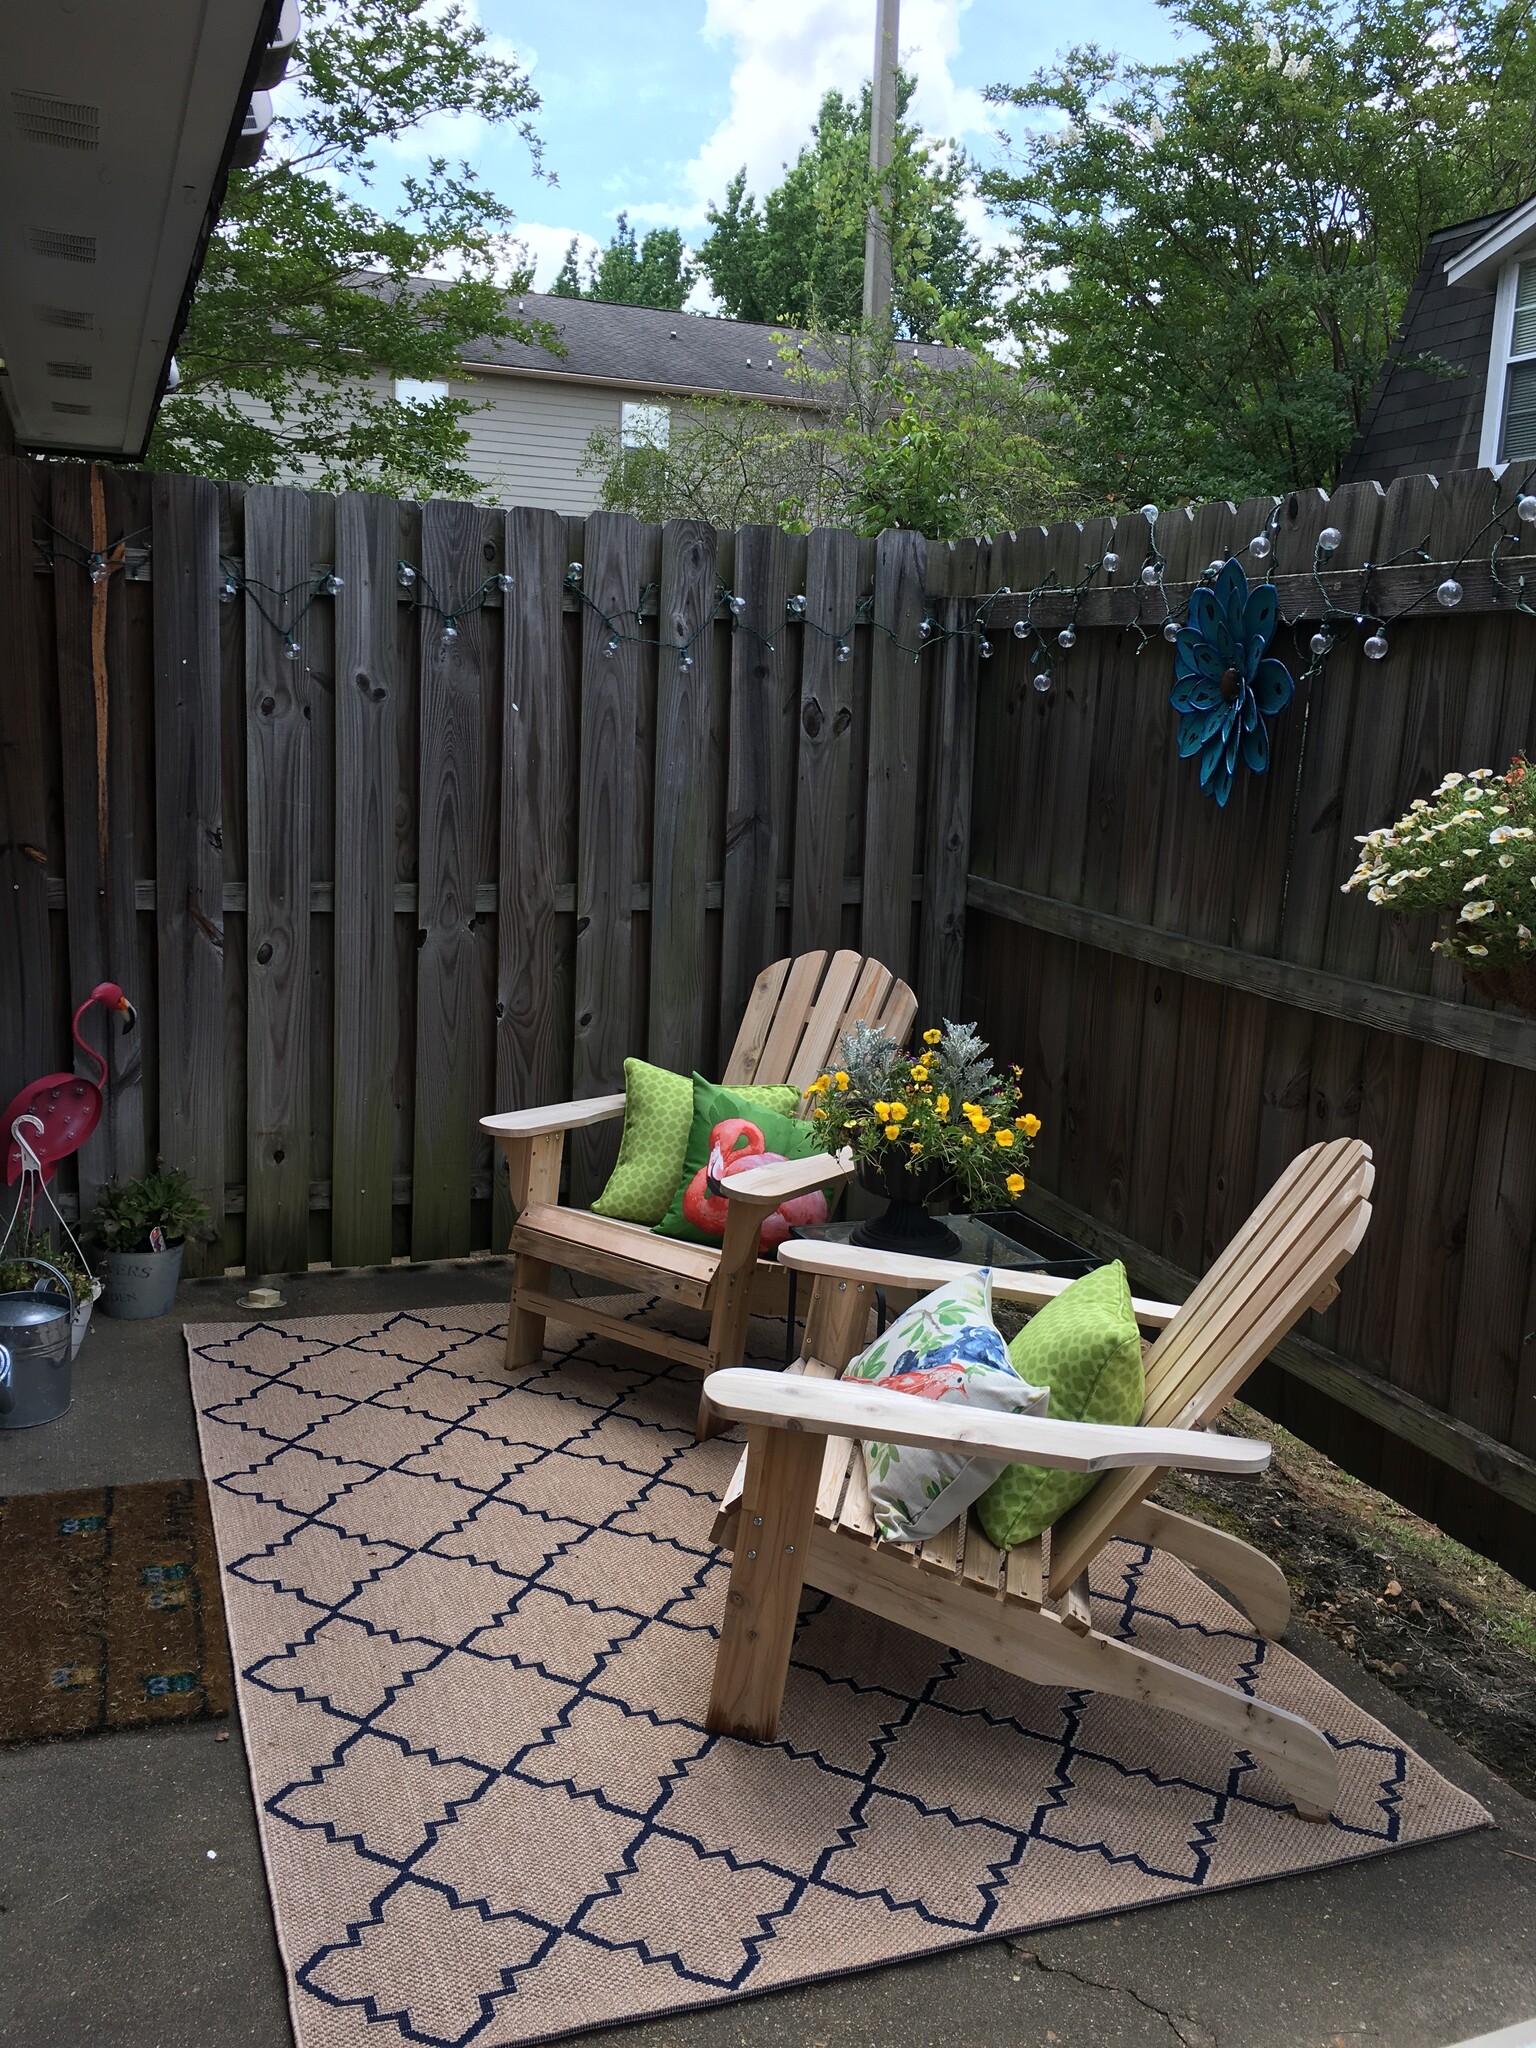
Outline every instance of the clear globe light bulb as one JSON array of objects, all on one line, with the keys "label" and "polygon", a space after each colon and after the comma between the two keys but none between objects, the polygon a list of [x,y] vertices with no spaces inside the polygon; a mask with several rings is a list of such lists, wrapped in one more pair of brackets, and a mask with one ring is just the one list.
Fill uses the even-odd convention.
[{"label": "clear globe light bulb", "polygon": [[1453,577],[1448,577],[1439,584],[1436,593],[1437,601],[1446,608],[1452,608],[1461,603],[1464,594],[1462,585]]},{"label": "clear globe light bulb", "polygon": [[1119,555],[1112,550],[1103,555],[1101,565],[1106,572],[1112,574],[1116,571],[1119,565]]},{"label": "clear globe light bulb", "polygon": [[1272,551],[1272,545],[1268,532],[1261,532],[1253,537],[1249,544],[1249,552],[1255,560],[1262,561],[1268,558]]},{"label": "clear globe light bulb", "polygon": [[1323,629],[1319,629],[1311,638],[1310,644],[1311,652],[1316,656],[1320,657],[1325,655],[1331,650],[1333,643],[1332,635]]},{"label": "clear globe light bulb", "polygon": [[1068,625],[1061,628],[1057,635],[1057,640],[1060,647],[1069,651],[1075,644],[1077,638],[1074,626]]},{"label": "clear globe light bulb", "polygon": [[1052,678],[1051,671],[1045,667],[1033,672],[1031,679],[1034,690],[1039,693],[1043,694],[1049,691],[1052,685]]},{"label": "clear globe light bulb", "polygon": [[1027,638],[1029,629],[1022,619],[1014,623],[1011,630],[1014,638],[1022,642]]},{"label": "clear globe light bulb", "polygon": [[983,660],[990,659],[993,651],[990,642],[983,636],[978,642],[978,657]]},{"label": "clear globe light bulb", "polygon": [[1342,544],[1343,535],[1337,527],[1327,527],[1318,534],[1316,545],[1318,553],[1324,556],[1332,556]]},{"label": "clear globe light bulb", "polygon": [[1162,629],[1165,640],[1171,644],[1176,643],[1180,636],[1181,629],[1177,621],[1170,617],[1164,624]]},{"label": "clear globe light bulb", "polygon": [[1527,524],[1536,523],[1536,494],[1526,494],[1520,495],[1515,510],[1520,521]]},{"label": "clear globe light bulb", "polygon": [[1383,659],[1388,651],[1388,642],[1383,634],[1376,632],[1366,639],[1362,650],[1366,658],[1375,661]]},{"label": "clear globe light bulb", "polygon": [[1151,561],[1144,563],[1140,571],[1140,581],[1142,585],[1149,588],[1155,586],[1158,580],[1158,572],[1156,564]]}]

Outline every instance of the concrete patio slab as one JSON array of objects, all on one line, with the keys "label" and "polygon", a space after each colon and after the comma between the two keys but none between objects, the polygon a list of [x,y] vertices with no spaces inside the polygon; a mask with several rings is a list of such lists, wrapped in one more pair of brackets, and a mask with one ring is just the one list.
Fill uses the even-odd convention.
[{"label": "concrete patio slab", "polygon": [[[1120,2048],[1339,2048],[1356,2043],[1433,2048],[1507,2026],[1536,2012],[1536,1810],[1333,1648],[1299,1626],[1288,1639],[1302,1656],[1491,1808],[1497,1829],[1354,1866],[1074,1926],[709,2011],[583,2037],[596,2048]],[[287,2048],[291,2039],[238,1726],[232,1719],[116,1733],[0,1750],[0,2041],[7,2048],[248,2048]],[[242,1280],[185,1284],[175,1317],[148,1324],[97,1322],[77,1365],[75,1406],[62,1421],[30,1433],[0,1434],[0,1493],[192,1476],[199,1472],[180,1323],[238,1317]],[[358,1313],[499,1298],[508,1284],[503,1260],[293,1278],[283,1284],[292,1314]]]}]

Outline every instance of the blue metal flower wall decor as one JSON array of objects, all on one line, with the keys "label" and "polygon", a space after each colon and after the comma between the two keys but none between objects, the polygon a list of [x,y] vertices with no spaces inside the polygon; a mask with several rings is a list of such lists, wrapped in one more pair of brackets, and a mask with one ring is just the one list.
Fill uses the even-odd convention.
[{"label": "blue metal flower wall decor", "polygon": [[1179,633],[1171,705],[1179,712],[1178,747],[1180,758],[1200,757],[1200,785],[1222,808],[1227,804],[1239,758],[1255,773],[1264,773],[1270,762],[1270,741],[1265,719],[1281,711],[1294,694],[1293,678],[1280,659],[1265,655],[1277,625],[1279,599],[1271,582],[1251,589],[1239,562],[1229,558],[1212,586],[1200,585],[1191,596],[1187,623]]}]

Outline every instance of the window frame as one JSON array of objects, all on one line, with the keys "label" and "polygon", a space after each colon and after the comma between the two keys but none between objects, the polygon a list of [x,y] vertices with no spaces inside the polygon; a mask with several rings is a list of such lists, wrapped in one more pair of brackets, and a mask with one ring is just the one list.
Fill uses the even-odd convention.
[{"label": "window frame", "polygon": [[[647,447],[664,453],[669,449],[672,406],[663,399],[624,399],[620,405],[620,446],[624,453]],[[659,415],[662,422],[660,434],[654,438],[631,438],[630,415],[650,415],[653,422]]]},{"label": "window frame", "polygon": [[[1514,330],[1520,271],[1524,263],[1536,263],[1536,249],[1527,248],[1511,255],[1501,268],[1496,290],[1493,326],[1478,461],[1481,467],[1498,469],[1511,460],[1532,459],[1508,457],[1501,452],[1506,431],[1511,370],[1516,360],[1513,352]],[[1536,351],[1527,351],[1518,358],[1519,362],[1536,362]]]},{"label": "window frame", "polygon": [[[428,379],[394,377],[392,381],[392,395],[396,403],[423,407],[451,396],[450,379]],[[402,395],[402,385],[415,387],[415,392],[430,395],[420,396],[414,394],[409,397]]]}]

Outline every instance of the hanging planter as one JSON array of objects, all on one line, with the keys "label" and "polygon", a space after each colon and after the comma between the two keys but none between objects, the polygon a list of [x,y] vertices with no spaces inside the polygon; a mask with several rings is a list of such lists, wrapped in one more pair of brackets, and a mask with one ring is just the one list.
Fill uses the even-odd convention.
[{"label": "hanging planter", "polygon": [[1517,755],[1502,778],[1487,768],[1448,774],[1428,799],[1419,797],[1396,823],[1360,836],[1361,858],[1343,891],[1363,891],[1372,905],[1409,914],[1440,915],[1444,933],[1432,948],[1457,961],[1469,986],[1492,1001],[1511,1003],[1536,1016],[1536,939],[1531,922],[1536,915],[1536,793],[1524,759]]},{"label": "hanging planter", "polygon": [[1171,705],[1181,714],[1177,741],[1180,758],[1199,758],[1201,787],[1223,808],[1227,804],[1240,760],[1256,775],[1266,772],[1271,755],[1267,720],[1288,705],[1294,690],[1293,678],[1280,660],[1266,654],[1278,620],[1278,598],[1272,583],[1251,588],[1238,561],[1229,558],[1212,585],[1196,587],[1190,599],[1188,623],[1179,631]]}]

